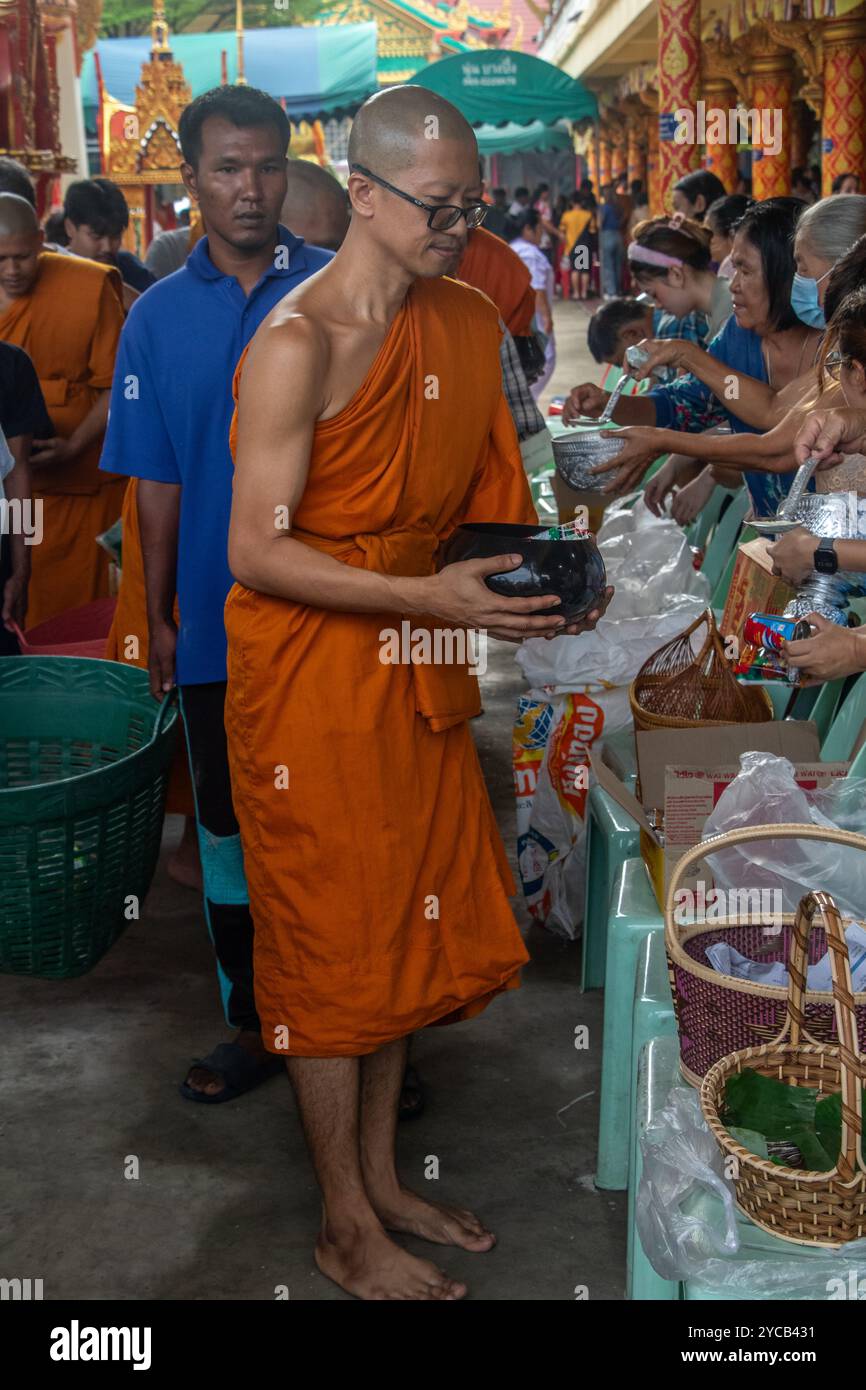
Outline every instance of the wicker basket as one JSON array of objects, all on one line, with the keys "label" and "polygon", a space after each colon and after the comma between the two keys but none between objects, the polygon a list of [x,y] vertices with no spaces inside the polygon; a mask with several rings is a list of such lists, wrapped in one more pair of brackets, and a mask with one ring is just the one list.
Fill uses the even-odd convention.
[{"label": "wicker basket", "polygon": [[[686,629],[649,658],[630,685],[629,696],[635,731],[764,722],[774,719],[774,711],[769,695],[761,685],[740,685],[733,674],[712,609],[708,609]],[[695,655],[691,640],[692,634],[705,626],[707,631],[701,650]]]},{"label": "wicker basket", "polygon": [[[735,1159],[734,1183],[738,1207],[763,1229],[780,1238],[803,1245],[835,1247],[866,1235],[866,1171],[859,1148],[862,1129],[862,1060],[857,1043],[849,960],[840,914],[829,894],[817,893],[804,897],[796,915],[790,966],[787,1020],[776,1042],[730,1054],[715,1064],[701,1084],[700,1101],[703,1115],[724,1156]],[[842,1093],[842,1144],[836,1167],[825,1173],[777,1165],[750,1152],[733,1139],[722,1122],[727,1078],[748,1068],[787,1084],[809,1086],[826,1095]],[[820,916],[830,952],[839,1046],[831,1048],[816,1042],[806,1030],[803,1011],[808,936],[816,914]]]},{"label": "wicker basket", "polygon": [[0,972],[58,979],[82,975],[92,968],[128,925],[130,896],[142,901],[150,884],[160,848],[166,787],[177,728],[177,709],[170,698],[157,705],[150,694],[147,672],[115,662],[61,657],[19,657],[0,660]]},{"label": "wicker basket", "polygon": [[[788,993],[785,987],[740,980],[715,970],[706,959],[706,948],[718,942],[725,942],[747,957],[767,963],[788,961],[792,948],[794,914],[783,915],[779,934],[769,934],[760,911],[743,913],[710,923],[682,924],[675,919],[676,895],[687,872],[708,854],[732,845],[761,840],[789,838],[818,840],[866,850],[866,836],[808,825],[780,825],[747,827],[709,838],[691,849],[678,861],[669,885],[665,910],[665,940],[680,1047],[680,1071],[687,1083],[699,1088],[705,1074],[719,1059],[735,1051],[776,1040],[785,1022]],[[822,1043],[837,1042],[832,992],[811,991],[804,1010],[811,1035]],[[856,1024],[860,1047],[866,1056],[866,992],[854,994]],[[819,926],[810,934],[808,964],[815,964],[829,949]]]}]

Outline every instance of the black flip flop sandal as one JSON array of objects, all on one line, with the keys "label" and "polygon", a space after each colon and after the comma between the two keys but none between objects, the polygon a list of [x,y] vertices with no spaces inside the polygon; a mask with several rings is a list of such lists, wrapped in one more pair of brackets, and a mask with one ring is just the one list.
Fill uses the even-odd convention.
[{"label": "black flip flop sandal", "polygon": [[237,1043],[221,1043],[206,1058],[194,1060],[189,1068],[202,1067],[213,1072],[224,1081],[223,1089],[214,1095],[193,1089],[186,1080],[179,1085],[179,1092],[185,1099],[204,1104],[215,1104],[227,1102],[253,1089],[266,1080],[280,1072],[285,1073],[285,1064],[279,1057],[269,1056],[262,1062]]}]

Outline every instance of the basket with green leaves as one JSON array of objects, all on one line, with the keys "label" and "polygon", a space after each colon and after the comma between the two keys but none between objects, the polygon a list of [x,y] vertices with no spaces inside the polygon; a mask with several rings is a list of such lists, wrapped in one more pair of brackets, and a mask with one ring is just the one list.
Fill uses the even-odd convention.
[{"label": "basket with green leaves", "polygon": [[[860,1149],[862,1126],[862,1060],[858,1045],[848,950],[840,914],[829,893],[810,893],[801,900],[795,919],[790,961],[787,1019],[775,1042],[730,1053],[715,1064],[702,1079],[700,1105],[709,1128],[730,1164],[738,1206],[759,1226],[777,1236],[801,1244],[835,1247],[866,1235],[866,1171]],[[831,1047],[816,1041],[805,1029],[804,1006],[809,934],[817,917],[825,933],[829,951],[839,1045]]]}]

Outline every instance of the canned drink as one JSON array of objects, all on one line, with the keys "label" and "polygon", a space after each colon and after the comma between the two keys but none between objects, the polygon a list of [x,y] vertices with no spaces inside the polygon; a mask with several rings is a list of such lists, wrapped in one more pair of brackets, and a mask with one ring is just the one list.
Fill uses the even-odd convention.
[{"label": "canned drink", "polygon": [[744,621],[743,636],[746,642],[753,646],[776,652],[782,651],[782,640],[792,641],[808,638],[811,634],[811,628],[806,620],[782,617],[761,613],[753,613]]}]

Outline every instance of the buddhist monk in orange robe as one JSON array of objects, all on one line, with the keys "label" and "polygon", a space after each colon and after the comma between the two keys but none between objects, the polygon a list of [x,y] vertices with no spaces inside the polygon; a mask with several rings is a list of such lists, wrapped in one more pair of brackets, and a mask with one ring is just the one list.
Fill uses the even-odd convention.
[{"label": "buddhist monk in orange robe", "polygon": [[27,623],[30,628],[64,611],[109,595],[109,557],[95,539],[119,518],[127,480],[97,471],[116,351],[123,318],[118,271],[89,260],[42,251],[42,234],[32,205],[14,194],[0,194],[0,338],[25,349],[33,360],[57,438],[34,443],[31,457],[34,499],[42,500],[44,541],[33,552]]},{"label": "buddhist monk in orange robe", "polygon": [[[286,1059],[324,1202],[316,1263],[335,1282],[362,1299],[458,1300],[467,1287],[390,1239],[394,1230],[484,1253],[496,1239],[471,1212],[425,1200],[399,1183],[393,1142],[408,1034],[420,1027],[471,1018],[499,992],[514,987],[527,956],[507,899],[515,890],[466,721],[479,709],[478,683],[465,666],[432,644],[476,627],[510,640],[574,630],[556,616],[539,616],[551,598],[505,599],[492,594],[483,576],[515,566],[514,555],[435,568],[437,547],[461,521],[535,522],[514,429],[501,389],[498,312],[486,297],[441,275],[477,214],[481,193],[475,135],[454,107],[422,87],[396,87],[372,97],[355,116],[349,150],[352,225],[336,258],[280,303],[259,328],[236,373],[235,476],[228,559],[237,581],[225,606],[229,653],[226,723],[233,790],[254,922],[256,999],[265,1046]],[[429,643],[427,664],[393,664],[394,638],[406,624],[413,642]],[[438,136],[424,138],[432,116]]]},{"label": "buddhist monk in orange robe", "polygon": [[499,237],[480,227],[469,232],[467,246],[454,273],[456,278],[481,290],[490,298],[499,310],[505,326],[514,337],[523,337],[531,333],[536,304],[535,292],[532,288],[529,270],[519,256]]}]

